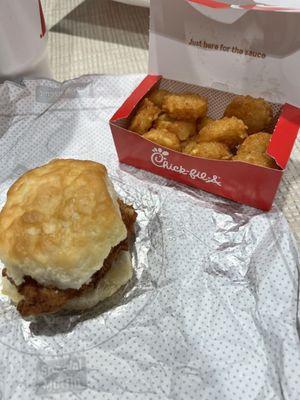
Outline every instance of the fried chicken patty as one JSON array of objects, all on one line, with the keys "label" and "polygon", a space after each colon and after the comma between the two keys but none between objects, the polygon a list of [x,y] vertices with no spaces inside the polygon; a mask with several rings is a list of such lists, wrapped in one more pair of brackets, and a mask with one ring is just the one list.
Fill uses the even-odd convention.
[{"label": "fried chicken patty", "polygon": [[129,245],[134,236],[134,225],[137,215],[132,206],[127,205],[123,201],[118,199],[122,218],[127,230],[127,238],[113,248],[104,262],[102,268],[101,268],[93,274],[88,283],[83,284],[80,289],[66,289],[64,290],[53,287],[46,287],[40,284],[35,280],[28,276],[24,276],[24,281],[21,285],[17,286],[11,278],[7,274],[6,269],[3,269],[2,273],[15,287],[16,285],[18,292],[25,298],[18,303],[17,308],[21,315],[25,317],[31,315],[37,315],[45,313],[52,313],[58,311],[66,304],[68,300],[81,295],[91,288],[96,288],[100,280],[101,280],[111,267],[113,262],[118,256],[121,251],[126,251],[129,249]]}]

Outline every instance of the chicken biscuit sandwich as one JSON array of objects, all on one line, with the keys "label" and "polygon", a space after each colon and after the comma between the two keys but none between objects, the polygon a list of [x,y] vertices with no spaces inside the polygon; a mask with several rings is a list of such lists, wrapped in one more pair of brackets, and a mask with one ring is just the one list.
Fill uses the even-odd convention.
[{"label": "chicken biscuit sandwich", "polygon": [[134,236],[134,226],[136,214],[133,208],[119,199],[108,177],[104,166],[95,162],[75,160],[54,160],[48,164],[27,172],[14,183],[8,192],[6,203],[0,213],[0,258],[5,267],[2,272],[3,278],[3,293],[9,296],[23,317],[56,312],[63,309],[80,310],[92,307],[100,301],[112,295],[132,277],[131,259],[129,255],[129,244]]}]

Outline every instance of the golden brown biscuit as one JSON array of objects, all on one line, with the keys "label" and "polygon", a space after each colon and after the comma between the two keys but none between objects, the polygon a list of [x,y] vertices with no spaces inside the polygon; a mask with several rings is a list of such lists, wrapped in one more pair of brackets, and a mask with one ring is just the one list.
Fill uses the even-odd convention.
[{"label": "golden brown biscuit", "polygon": [[240,146],[235,157],[233,159],[271,168],[278,168],[275,161],[268,155],[267,155],[266,151],[272,136],[271,134],[263,132],[258,132],[260,133],[253,134],[246,139]]},{"label": "golden brown biscuit", "polygon": [[229,118],[225,117],[221,119],[214,121],[202,128],[197,138],[197,143],[206,142],[221,142],[232,148],[240,144],[247,136],[247,126],[240,120],[235,117]]},{"label": "golden brown biscuit", "polygon": [[157,107],[162,108],[162,104],[165,97],[170,94],[170,92],[166,90],[162,89],[158,89],[153,91],[149,94],[149,100],[153,102]]},{"label": "golden brown biscuit", "polygon": [[128,129],[134,132],[141,134],[141,135],[147,132],[151,128],[153,123],[159,115],[161,111],[156,105],[152,103],[149,99],[145,98],[142,102],[134,116],[131,121]]},{"label": "golden brown biscuit", "polygon": [[196,125],[195,121],[189,121],[175,120],[170,117],[166,114],[161,114],[158,118],[154,124],[155,128],[162,129],[166,129],[171,132],[176,134],[179,139],[179,140],[183,141],[196,134]]},{"label": "golden brown biscuit", "polygon": [[197,122],[197,129],[198,133],[199,133],[201,129],[215,121],[211,118],[206,116],[207,117],[205,117],[201,119]]},{"label": "golden brown biscuit", "polygon": [[79,289],[100,268],[113,247],[117,245],[127,237],[127,230],[121,216],[116,194],[108,178],[106,169],[103,165],[90,161],[68,160],[54,160],[48,164],[27,172],[12,185],[7,194],[7,201],[0,214],[0,257],[6,267],[8,276],[12,278],[16,285],[20,285],[23,281],[25,275],[35,279],[39,284],[64,289],[70,288]]},{"label": "golden brown biscuit", "polygon": [[262,131],[268,128],[272,121],[273,116],[272,109],[271,105],[262,98],[255,98],[248,96],[239,96],[235,97],[232,101],[227,107],[224,113],[224,116],[229,117],[235,116],[243,121],[248,128],[248,134],[253,134],[253,133]]},{"label": "golden brown biscuit", "polygon": [[[121,216],[127,230],[127,238],[111,249],[110,253],[96,272],[78,289],[59,289],[54,286],[48,286],[42,285],[28,275],[24,276],[23,282],[19,285],[16,285],[14,276],[8,275],[6,267],[2,270],[3,282],[2,293],[8,295],[17,306],[17,309],[22,316],[29,316],[55,312],[66,307],[74,309],[80,309],[92,307],[98,299],[100,302],[105,297],[110,295],[122,285],[126,283],[126,279],[131,279],[130,268],[129,241],[133,240],[134,226],[136,214],[133,208],[118,198]],[[103,243],[99,242],[97,246],[101,247]],[[81,270],[81,263],[77,267]],[[47,268],[52,268],[50,264]]]},{"label": "golden brown biscuit", "polygon": [[177,94],[172,93],[164,98],[162,107],[163,111],[170,115],[172,118],[182,120],[190,120],[194,121],[205,116],[207,112],[207,99],[199,95],[193,93]]},{"label": "golden brown biscuit", "polygon": [[180,142],[176,134],[172,133],[165,129],[151,129],[150,131],[143,135],[143,137],[153,142],[165,147],[169,148],[173,150],[180,151],[181,147]]},{"label": "golden brown biscuit", "polygon": [[231,158],[232,154],[229,149],[225,144],[218,142],[202,142],[204,143],[189,142],[183,150],[184,153],[199,157],[210,159],[227,160]]}]

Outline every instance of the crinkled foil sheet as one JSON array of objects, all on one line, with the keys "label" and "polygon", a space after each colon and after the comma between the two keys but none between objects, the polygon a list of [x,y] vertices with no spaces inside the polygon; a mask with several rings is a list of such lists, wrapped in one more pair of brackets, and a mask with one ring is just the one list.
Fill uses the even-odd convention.
[{"label": "crinkled foil sheet", "polygon": [[44,80],[26,80],[22,86],[7,82],[0,86],[0,205],[5,202],[7,189],[15,179],[27,170],[56,158],[75,158],[96,160],[106,165],[118,193],[126,201],[133,204],[138,213],[136,242],[133,251],[134,279],[112,298],[84,314],[61,314],[24,321],[4,296],[0,297],[0,400],[35,399],[130,399],[300,400],[299,291],[299,255],[296,244],[285,219],[276,206],[268,213],[234,203],[175,183],[125,165],[119,165],[108,123],[109,118],[141,80],[141,76],[88,76],[63,83]]}]

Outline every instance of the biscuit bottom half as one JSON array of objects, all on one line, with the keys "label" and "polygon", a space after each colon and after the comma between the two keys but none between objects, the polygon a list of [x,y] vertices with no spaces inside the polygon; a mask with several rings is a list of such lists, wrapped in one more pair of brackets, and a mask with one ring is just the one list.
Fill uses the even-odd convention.
[{"label": "biscuit bottom half", "polygon": [[[82,310],[90,308],[110,297],[115,293],[131,279],[133,274],[133,271],[130,254],[126,251],[121,251],[117,258],[113,263],[111,267],[95,288],[90,288],[81,295],[71,299],[63,306],[62,310]],[[16,286],[14,285],[4,276],[2,279],[2,293],[7,296],[17,305],[23,298],[23,297],[18,291]]]}]

